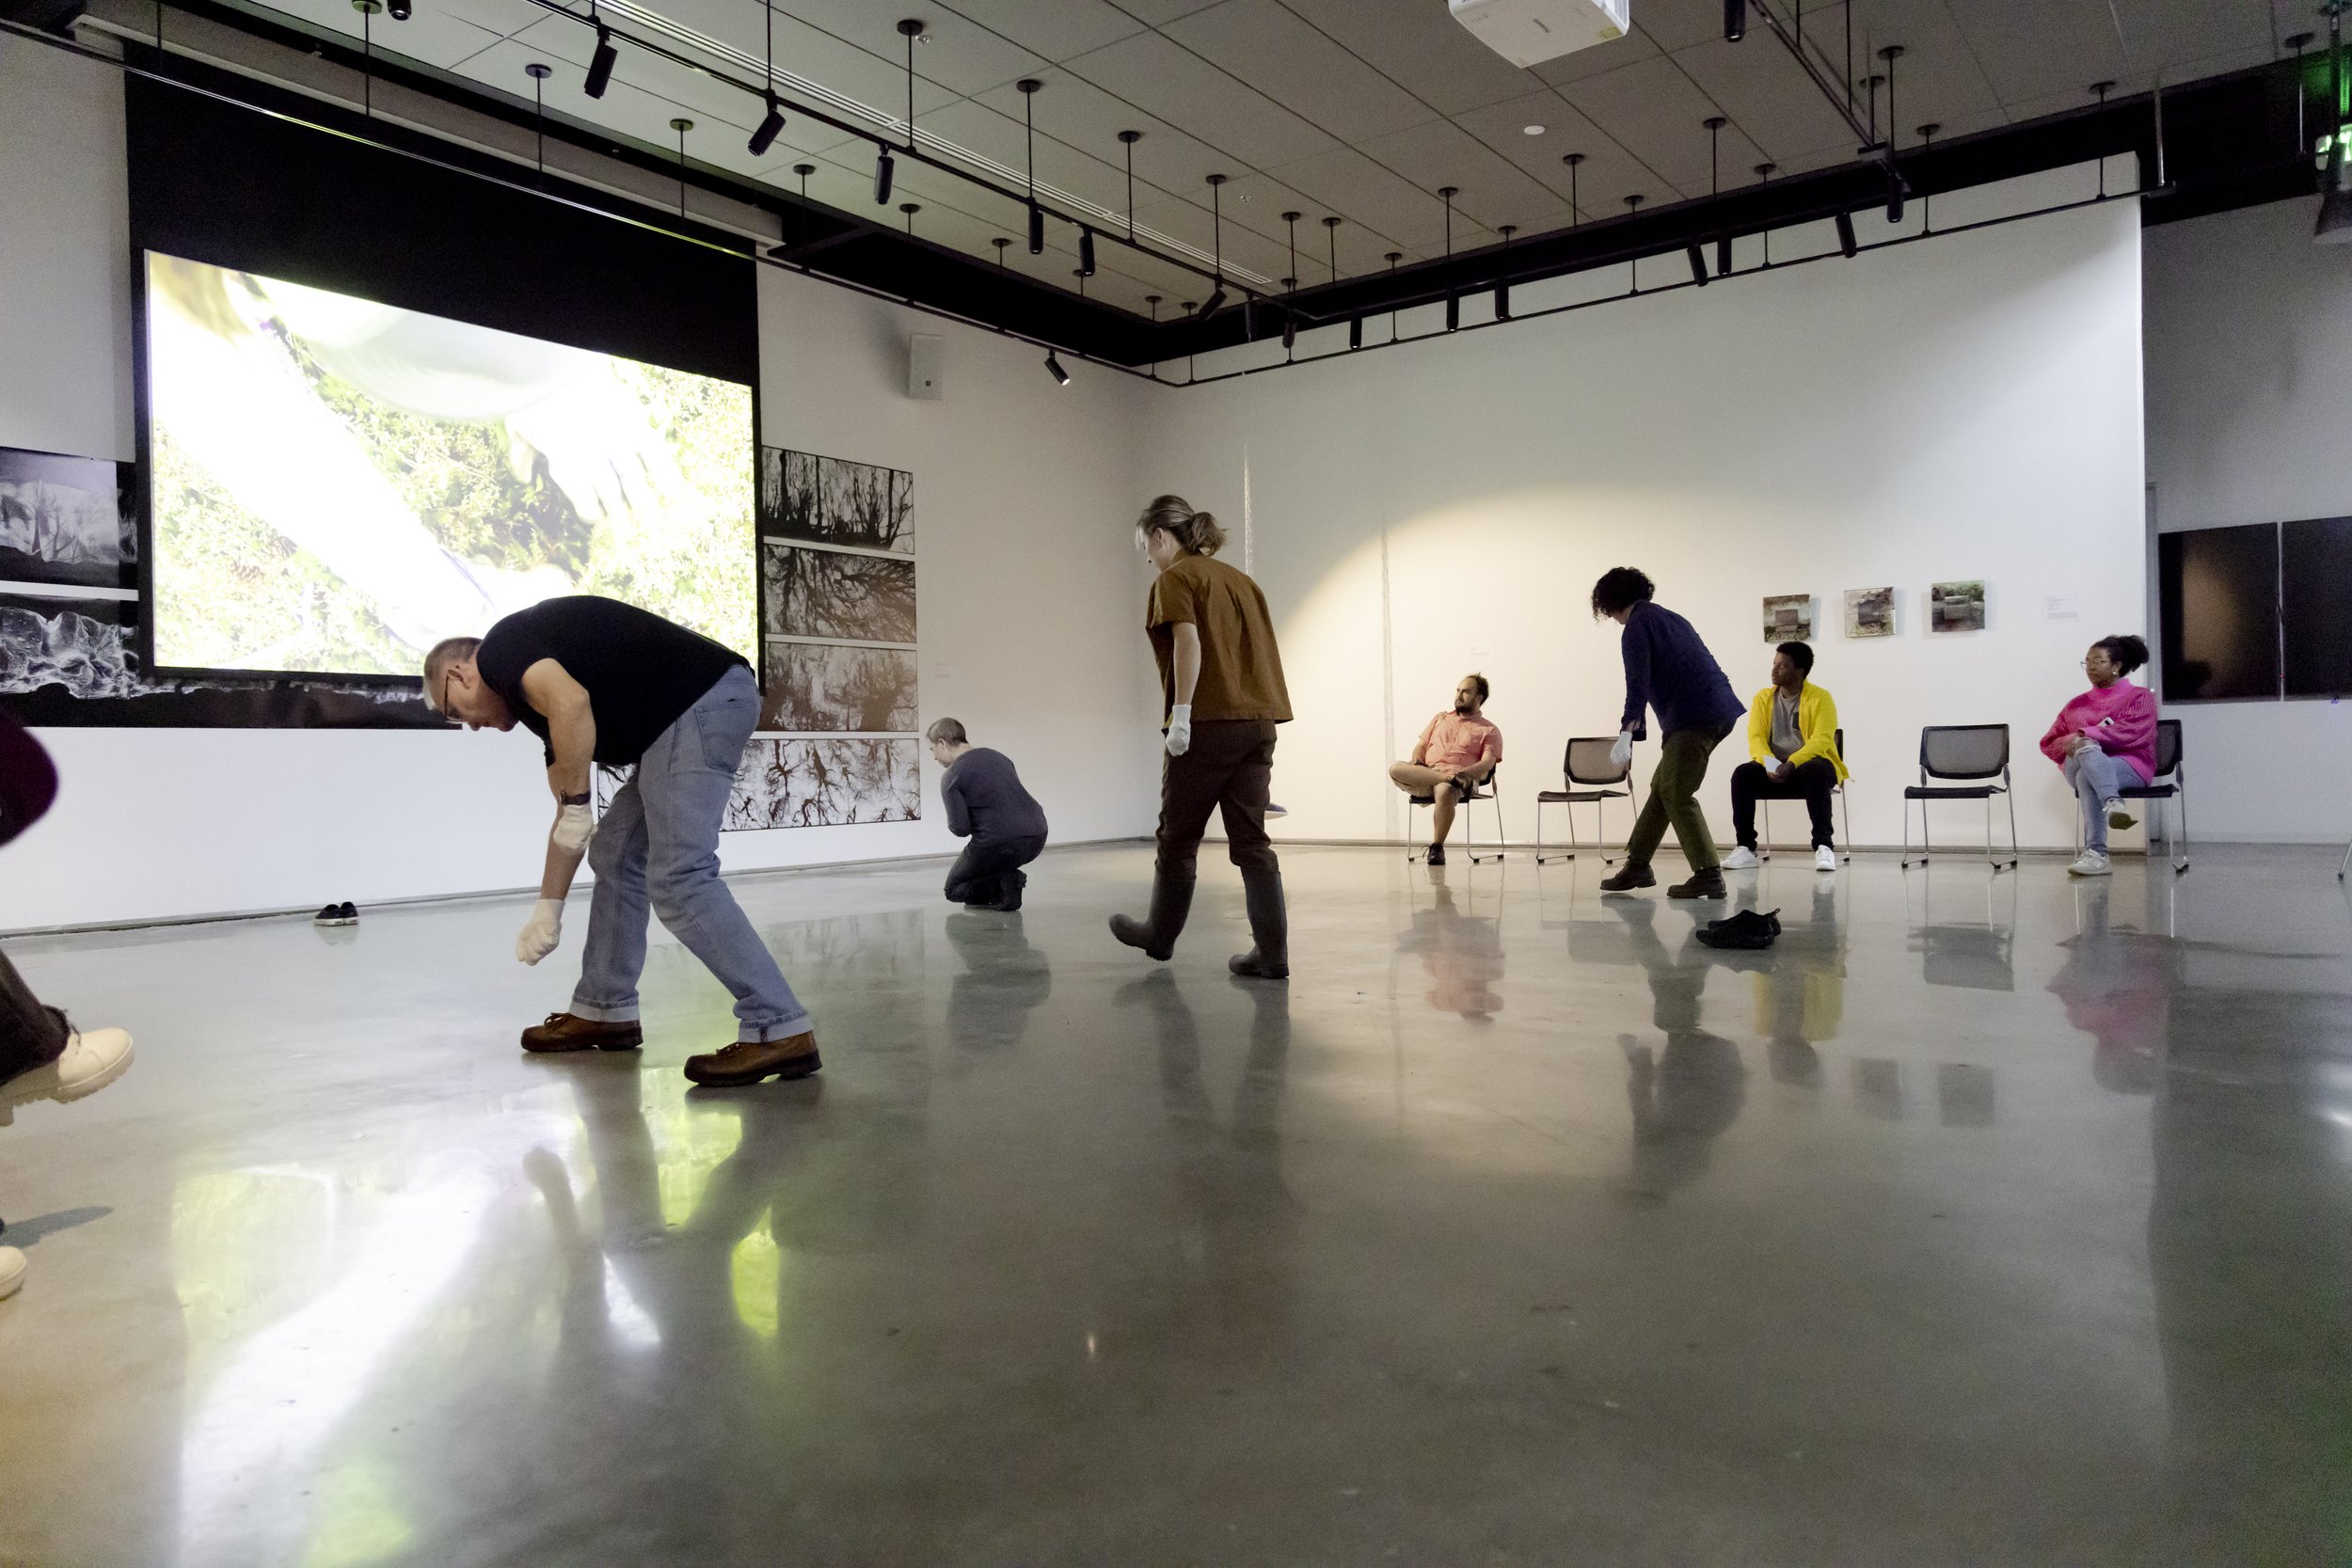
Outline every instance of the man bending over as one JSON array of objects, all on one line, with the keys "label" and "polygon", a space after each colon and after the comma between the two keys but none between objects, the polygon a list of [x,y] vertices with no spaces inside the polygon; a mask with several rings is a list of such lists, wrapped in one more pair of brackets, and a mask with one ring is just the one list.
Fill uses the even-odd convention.
[{"label": "man bending over", "polygon": [[[540,899],[516,944],[518,960],[534,965],[558,946],[564,901],[584,856],[596,873],[581,974],[570,1008],[523,1031],[522,1048],[534,1053],[636,1049],[643,1043],[637,986],[646,955],[649,909],[735,995],[739,1040],[715,1053],[689,1057],[684,1073],[697,1085],[732,1085],[808,1076],[821,1066],[809,1017],[719,875],[718,838],[738,768],[761,705],[748,662],[730,649],[646,611],[608,598],[558,597],[499,620],[484,639],[450,638],[428,653],[423,691],[433,709],[474,728],[512,729],[518,721],[543,740],[557,814],[548,845]],[[596,824],[590,814],[590,764],[636,767]]]},{"label": "man bending over", "polygon": [[1836,745],[1837,713],[1830,693],[1808,680],[1815,654],[1803,641],[1779,643],[1771,667],[1772,685],[1755,695],[1750,711],[1747,736],[1752,759],[1734,769],[1730,781],[1737,847],[1723,863],[1726,869],[1752,869],[1758,865],[1756,803],[1758,800],[1804,799],[1811,818],[1816,870],[1836,871],[1831,793],[1847,774]]},{"label": "man bending over", "polygon": [[1428,850],[1428,864],[1445,864],[1444,846],[1454,821],[1457,801],[1470,799],[1476,785],[1490,776],[1502,756],[1501,730],[1483,716],[1483,705],[1489,695],[1489,683],[1482,673],[1465,675],[1457,686],[1453,707],[1435,716],[1422,733],[1409,760],[1391,766],[1391,779],[1412,799],[1430,799],[1433,810],[1433,838]]},{"label": "man bending over", "polygon": [[1048,829],[1044,812],[1021,784],[1013,762],[996,751],[971,746],[964,727],[954,718],[935,721],[925,733],[934,760],[946,769],[940,785],[951,832],[971,840],[949,871],[945,889],[947,899],[969,907],[1011,911],[1021,909],[1026,878],[1020,868],[1037,858],[1045,846]]}]

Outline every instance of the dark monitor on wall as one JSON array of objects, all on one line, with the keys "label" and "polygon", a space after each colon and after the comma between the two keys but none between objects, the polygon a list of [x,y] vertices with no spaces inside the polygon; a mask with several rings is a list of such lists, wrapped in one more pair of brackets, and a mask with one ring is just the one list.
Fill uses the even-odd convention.
[{"label": "dark monitor on wall", "polygon": [[2352,691],[2352,516],[2290,521],[2280,526],[2280,566],[2284,689],[2288,696],[2339,696]]},{"label": "dark monitor on wall", "polygon": [[2280,528],[2274,523],[2165,533],[2158,540],[2164,701],[2277,698],[2280,690]]}]

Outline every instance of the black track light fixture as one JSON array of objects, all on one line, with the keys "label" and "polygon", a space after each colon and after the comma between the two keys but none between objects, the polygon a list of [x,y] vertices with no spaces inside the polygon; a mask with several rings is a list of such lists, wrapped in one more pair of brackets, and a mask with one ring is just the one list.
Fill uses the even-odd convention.
[{"label": "black track light fixture", "polygon": [[1834,221],[1840,250],[1845,257],[1851,258],[1858,253],[1858,245],[1851,214],[1843,211],[1836,214]]},{"label": "black track light fixture", "polygon": [[992,239],[990,243],[995,249],[1000,272],[1005,268],[1007,253],[1013,242],[1008,237],[999,236]]},{"label": "black track light fixture", "polygon": [[1581,207],[1578,200],[1578,170],[1587,155],[1581,152],[1573,152],[1563,156],[1562,162],[1568,167],[1571,185],[1571,227],[1581,226]]},{"label": "black track light fixture", "polygon": [[1144,133],[1128,128],[1118,133],[1118,138],[1124,148],[1127,199],[1126,208],[1127,239],[1132,243],[1135,238],[1134,150],[1136,143],[1142,139]]},{"label": "black track light fixture", "polygon": [[765,156],[786,123],[774,89],[773,47],[773,6],[770,0],[763,5],[766,45],[766,71],[764,95],[766,114],[747,142],[748,150],[754,157]]},{"label": "black track light fixture", "polygon": [[1043,364],[1059,387],[1067,387],[1071,380],[1070,374],[1060,363],[1056,354],[1050,350]]},{"label": "black track light fixture", "polygon": [[1886,221],[1890,224],[1900,224],[1904,216],[1906,194],[1905,184],[1899,173],[1890,168],[1887,178],[1887,200],[1885,212]]},{"label": "black track light fixture", "polygon": [[900,203],[898,209],[905,218],[905,231],[912,237],[914,217],[922,210],[921,204],[914,202]]},{"label": "black track light fixture", "polygon": [[405,22],[412,17],[412,6],[409,0],[388,0],[386,8],[387,12],[395,22]]},{"label": "black track light fixture", "polygon": [[1739,42],[1744,38],[1747,24],[1747,0],[1724,0],[1724,37],[1726,41]]},{"label": "black track light fixture", "polygon": [[1518,229],[1516,225],[1506,224],[1499,227],[1497,231],[1502,237],[1505,253],[1502,274],[1496,285],[1494,293],[1494,312],[1496,319],[1508,321],[1512,315],[1510,296],[1511,280],[1508,266],[1508,251]]},{"label": "black track light fixture", "polygon": [[1344,221],[1337,215],[1327,215],[1321,220],[1327,230],[1329,255],[1328,263],[1332,281],[1336,282],[1339,278],[1336,252],[1336,230]]},{"label": "black track light fixture", "polygon": [[1733,269],[1733,238],[1728,233],[1718,237],[1716,244],[1716,254],[1715,268],[1717,276],[1727,276]]},{"label": "black track light fixture", "polygon": [[1027,248],[1031,255],[1041,255],[1044,248],[1044,214],[1036,198],[1034,147],[1034,97],[1043,85],[1041,80],[1024,77],[1015,85],[1024,97],[1026,154],[1027,216]]},{"label": "black track light fixture", "polygon": [[1297,332],[1297,323],[1295,313],[1286,307],[1282,314],[1281,342],[1287,356],[1295,347]]},{"label": "black track light fixture", "polygon": [[895,182],[895,161],[888,147],[878,147],[874,176],[874,199],[877,205],[888,205]]},{"label": "black track light fixture", "polygon": [[1097,267],[1095,234],[1091,227],[1082,227],[1080,236],[1078,277],[1090,277],[1096,275]]},{"label": "black track light fixture", "polygon": [[1450,292],[1445,298],[1444,319],[1446,331],[1452,332],[1459,329],[1459,296]]},{"label": "black track light fixture", "polygon": [[1348,344],[1349,350],[1358,350],[1362,347],[1363,336],[1363,319],[1359,316],[1349,318]]},{"label": "black track light fixture", "polygon": [[599,21],[596,25],[596,40],[583,85],[583,90],[591,99],[601,99],[605,95],[617,61],[617,52],[612,40],[611,31]]},{"label": "black track light fixture", "polygon": [[770,150],[786,123],[786,119],[772,95],[768,99],[766,114],[747,143],[749,152],[755,157],[763,156]]},{"label": "black track light fixture", "polygon": [[1221,276],[1221,188],[1229,177],[1221,172],[1206,175],[1206,182],[1212,190],[1213,207],[1213,244],[1214,287],[1200,311],[1199,319],[1204,321],[1213,316],[1225,302],[1229,294]]},{"label": "black track light fixture", "polygon": [[1700,246],[1694,244],[1686,246],[1686,258],[1691,271],[1693,283],[1699,287],[1706,287],[1710,280],[1706,258]]}]

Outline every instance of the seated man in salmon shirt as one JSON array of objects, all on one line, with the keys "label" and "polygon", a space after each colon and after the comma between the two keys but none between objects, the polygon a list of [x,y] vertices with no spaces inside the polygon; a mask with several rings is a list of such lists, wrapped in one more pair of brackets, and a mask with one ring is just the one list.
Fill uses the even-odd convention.
[{"label": "seated man in salmon shirt", "polygon": [[1433,806],[1433,839],[1428,849],[1428,864],[1445,864],[1444,847],[1459,801],[1472,798],[1476,785],[1489,777],[1502,759],[1502,740],[1499,728],[1483,716],[1483,705],[1489,694],[1489,683],[1483,674],[1470,673],[1457,684],[1453,708],[1434,717],[1422,734],[1409,761],[1397,763],[1389,770],[1392,781],[1411,798],[1431,800]]}]

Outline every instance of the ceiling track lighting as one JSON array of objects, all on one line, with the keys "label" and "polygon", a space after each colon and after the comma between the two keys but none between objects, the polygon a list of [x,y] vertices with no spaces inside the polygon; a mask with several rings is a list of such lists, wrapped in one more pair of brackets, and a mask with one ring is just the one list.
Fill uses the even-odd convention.
[{"label": "ceiling track lighting", "polygon": [[1450,293],[1445,296],[1444,309],[1445,331],[1452,332],[1457,330],[1459,325],[1459,296]]},{"label": "ceiling track lighting", "polygon": [[1282,323],[1281,342],[1287,356],[1295,347],[1297,334],[1297,323],[1295,313],[1287,308],[1283,310]]},{"label": "ceiling track lighting", "polygon": [[1851,214],[1843,211],[1835,215],[1834,222],[1840,250],[1845,257],[1851,258],[1858,253],[1858,245]]},{"label": "ceiling track lighting", "polygon": [[1348,346],[1350,350],[1359,350],[1362,346],[1363,319],[1359,316],[1350,318],[1348,325]]},{"label": "ceiling track lighting", "polygon": [[1080,234],[1078,276],[1083,278],[1094,277],[1097,271],[1095,235],[1092,228],[1082,226]]},{"label": "ceiling track lighting", "polygon": [[1034,97],[1043,85],[1039,79],[1023,78],[1015,85],[1024,97],[1027,197],[1027,248],[1031,255],[1041,255],[1044,248],[1044,224],[1043,214],[1036,199],[1034,147]]},{"label": "ceiling track lighting", "polygon": [[1198,315],[1199,320],[1205,321],[1216,314],[1229,299],[1228,291],[1219,283],[1201,304]]},{"label": "ceiling track lighting", "polygon": [[1126,225],[1128,241],[1133,245],[1135,238],[1134,147],[1144,136],[1142,132],[1130,129],[1118,132],[1118,138],[1124,148],[1126,185]]},{"label": "ceiling track lighting", "polygon": [[1518,229],[1516,225],[1502,225],[1497,231],[1502,236],[1505,252],[1502,276],[1498,279],[1494,292],[1494,313],[1497,320],[1506,321],[1511,319],[1509,262],[1507,253]]},{"label": "ceiling track lighting", "polygon": [[887,147],[878,147],[873,187],[874,198],[876,205],[887,205],[892,195],[895,180],[895,160]]},{"label": "ceiling track lighting", "polygon": [[1731,235],[1725,234],[1719,237],[1716,243],[1716,257],[1715,269],[1718,276],[1728,276],[1733,269],[1733,239]]},{"label": "ceiling track lighting", "polygon": [[774,89],[773,32],[773,3],[765,3],[763,7],[766,42],[765,116],[747,142],[748,152],[755,157],[764,156],[772,145],[786,123]]},{"label": "ceiling track lighting", "polygon": [[412,17],[412,8],[410,0],[387,0],[386,11],[395,22],[405,22]]},{"label": "ceiling track lighting", "polygon": [[1726,41],[1739,42],[1744,38],[1747,24],[1747,0],[1724,0],[1724,37]]},{"label": "ceiling track lighting", "polygon": [[1691,271],[1693,283],[1702,289],[1709,283],[1710,277],[1704,253],[1698,245],[1694,244],[1686,246],[1686,258]]},{"label": "ceiling track lighting", "polygon": [[771,96],[767,101],[767,113],[749,139],[747,146],[749,152],[755,157],[763,156],[770,150],[787,122],[774,98]]},{"label": "ceiling track lighting", "polygon": [[552,68],[543,62],[533,61],[525,65],[525,72],[533,82],[534,108],[535,166],[538,173],[543,176],[545,171],[544,107],[544,83],[552,73]]},{"label": "ceiling track lighting", "polygon": [[1573,152],[1564,156],[1562,161],[1568,166],[1571,185],[1571,228],[1581,225],[1581,207],[1578,200],[1578,170],[1587,155],[1581,152]]},{"label": "ceiling track lighting", "polygon": [[1066,387],[1070,384],[1071,376],[1067,371],[1060,363],[1055,352],[1050,350],[1043,364],[1058,386]]},{"label": "ceiling track lighting", "polygon": [[1213,291],[1202,304],[1198,319],[1204,322],[1215,314],[1228,298],[1228,292],[1221,275],[1221,187],[1229,177],[1222,173],[1211,173],[1205,178],[1213,193],[1213,243],[1214,267]]},{"label": "ceiling track lighting", "polygon": [[604,98],[617,61],[617,52],[612,42],[610,29],[600,22],[596,23],[596,40],[583,85],[584,94],[593,99]]}]

